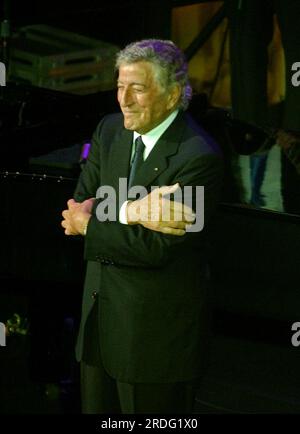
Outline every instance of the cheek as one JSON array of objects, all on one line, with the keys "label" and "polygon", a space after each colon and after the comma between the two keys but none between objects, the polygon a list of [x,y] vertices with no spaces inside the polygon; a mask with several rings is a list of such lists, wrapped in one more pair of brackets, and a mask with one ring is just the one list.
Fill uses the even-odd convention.
[{"label": "cheek", "polygon": [[155,98],[151,99],[143,97],[142,95],[141,95],[136,98],[136,103],[139,107],[139,112],[144,121],[150,121],[154,119],[160,118],[162,113],[164,112],[165,106],[164,101],[162,101],[160,97],[159,99]]},{"label": "cheek", "polygon": [[141,95],[137,95],[135,99],[136,104],[140,107],[141,110],[145,110],[146,109],[148,104],[144,97]]},{"label": "cheek", "polygon": [[121,97],[120,92],[117,92],[117,100],[120,105],[121,99]]},{"label": "cheek", "polygon": [[152,117],[157,118],[161,117],[162,113],[164,113],[166,111],[165,104],[164,106],[163,101],[155,101],[157,102],[153,104],[151,111]]}]

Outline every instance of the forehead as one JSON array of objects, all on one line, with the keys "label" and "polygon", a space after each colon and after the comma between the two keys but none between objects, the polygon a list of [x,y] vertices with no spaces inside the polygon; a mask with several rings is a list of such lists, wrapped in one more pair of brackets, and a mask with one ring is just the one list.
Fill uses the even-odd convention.
[{"label": "forehead", "polygon": [[151,62],[143,61],[139,61],[134,63],[128,64],[121,64],[119,68],[118,81],[120,82],[133,83],[138,82],[144,84],[150,84],[156,81],[155,78],[155,73],[154,66]]}]

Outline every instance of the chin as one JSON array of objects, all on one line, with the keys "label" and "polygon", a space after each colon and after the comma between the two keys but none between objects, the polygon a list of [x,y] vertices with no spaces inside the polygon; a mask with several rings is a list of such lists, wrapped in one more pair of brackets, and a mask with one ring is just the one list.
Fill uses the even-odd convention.
[{"label": "chin", "polygon": [[135,131],[135,125],[132,124],[125,121],[124,120],[124,125],[125,129],[126,129],[130,130]]}]

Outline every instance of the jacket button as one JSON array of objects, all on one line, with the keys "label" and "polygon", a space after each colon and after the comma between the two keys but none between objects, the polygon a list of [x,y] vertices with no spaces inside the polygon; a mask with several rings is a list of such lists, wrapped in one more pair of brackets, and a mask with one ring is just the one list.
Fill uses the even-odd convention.
[{"label": "jacket button", "polygon": [[92,298],[95,300],[97,296],[97,291],[93,291],[92,294]]}]

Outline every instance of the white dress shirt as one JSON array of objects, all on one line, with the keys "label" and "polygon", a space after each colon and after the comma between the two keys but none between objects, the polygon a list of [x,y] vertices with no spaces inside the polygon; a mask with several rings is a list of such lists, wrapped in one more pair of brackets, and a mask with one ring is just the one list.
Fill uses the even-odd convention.
[{"label": "white dress shirt", "polygon": [[[131,157],[131,163],[134,157],[135,147],[135,141],[140,135],[142,138],[142,140],[145,146],[143,157],[144,161],[145,161],[156,144],[162,135],[167,129],[175,119],[179,111],[178,109],[170,114],[165,120],[153,129],[146,133],[142,135],[134,131],[133,138],[133,143]],[[126,208],[128,201],[125,201],[122,205],[119,212],[119,221],[124,224],[128,224],[127,219],[126,212]]]}]

